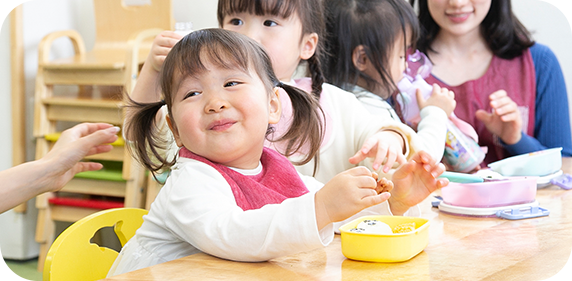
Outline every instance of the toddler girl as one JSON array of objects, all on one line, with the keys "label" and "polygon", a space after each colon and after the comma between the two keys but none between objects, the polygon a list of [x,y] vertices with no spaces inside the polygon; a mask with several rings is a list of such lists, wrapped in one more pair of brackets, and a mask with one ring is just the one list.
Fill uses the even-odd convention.
[{"label": "toddler girl", "polygon": [[[136,155],[149,170],[157,171],[161,166],[149,158],[147,145],[154,149],[158,145],[156,119],[157,113],[165,103],[168,109],[167,122],[180,149],[169,178],[159,193],[141,227],[134,236],[123,248],[108,275],[115,275],[175,259],[202,251],[221,258],[239,261],[262,261],[323,246],[332,241],[334,230],[331,222],[343,220],[365,208],[388,200],[391,182],[376,183],[370,171],[363,167],[357,167],[338,174],[323,187],[309,176],[301,178],[287,158],[264,146],[265,137],[280,119],[281,107],[276,86],[282,88],[289,95],[294,107],[293,120],[288,132],[306,129],[305,135],[320,134],[320,112],[315,100],[300,90],[279,82],[273,72],[269,58],[257,43],[239,34],[219,29],[207,29],[193,32],[176,44],[165,59],[160,78],[164,101],[149,103],[132,102],[132,120],[126,129],[134,144]],[[399,186],[425,188],[431,191],[447,184],[447,180],[435,179],[445,168],[441,165],[432,165],[430,157],[422,151],[395,172],[393,185]],[[153,153],[162,165],[172,165],[161,153]],[[317,146],[308,148],[310,158],[317,150]],[[382,191],[381,185],[389,187]]]},{"label": "toddler girl", "polygon": [[[405,0],[325,0],[325,22],[328,36],[325,43],[328,55],[325,61],[325,73],[328,81],[341,88],[353,92],[356,96],[372,114],[399,121],[403,118],[401,110],[396,100],[397,90],[396,84],[402,79],[406,65],[407,50],[414,45],[419,31],[419,25],[414,11]],[[416,126],[420,147],[438,161],[442,158],[444,152],[447,130],[446,126],[448,117],[455,108],[454,93],[434,84],[431,96],[427,100],[417,91],[421,120]]]}]

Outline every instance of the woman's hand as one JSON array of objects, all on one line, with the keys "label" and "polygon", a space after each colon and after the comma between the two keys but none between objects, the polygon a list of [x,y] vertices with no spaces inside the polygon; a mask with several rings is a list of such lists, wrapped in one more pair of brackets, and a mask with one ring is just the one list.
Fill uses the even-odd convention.
[{"label": "woman's hand", "polygon": [[98,123],[82,123],[64,131],[52,149],[41,159],[38,162],[42,168],[35,172],[41,175],[38,186],[42,186],[45,191],[55,191],[60,189],[79,172],[98,170],[102,168],[101,163],[87,162],[80,162],[84,157],[110,151],[113,147],[109,144],[117,140],[118,127],[114,127],[110,124]]},{"label": "woman's hand", "polygon": [[489,113],[481,109],[477,110],[476,117],[485,124],[486,128],[494,135],[498,136],[503,142],[509,145],[514,144],[521,140],[522,124],[522,119],[516,103],[510,98],[504,90],[500,90],[493,93],[489,96],[492,113]]}]

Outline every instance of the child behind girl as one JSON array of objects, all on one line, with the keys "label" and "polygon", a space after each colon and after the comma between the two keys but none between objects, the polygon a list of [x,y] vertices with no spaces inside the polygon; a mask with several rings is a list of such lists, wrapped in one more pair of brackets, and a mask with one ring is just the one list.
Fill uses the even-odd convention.
[{"label": "child behind girl", "polygon": [[[287,158],[263,146],[271,124],[277,124],[281,115],[281,107],[277,87],[282,88],[290,97],[296,110],[289,130],[298,131],[305,127],[305,135],[320,134],[320,112],[315,100],[300,90],[279,82],[273,72],[269,58],[259,45],[245,36],[220,29],[207,29],[193,32],[177,43],[166,58],[159,78],[165,101],[150,103],[132,102],[133,118],[126,129],[134,142],[136,156],[150,170],[157,171],[156,163],[149,158],[147,145],[154,147],[158,146],[156,114],[165,103],[168,109],[167,121],[180,149],[176,163],[170,163],[163,155],[155,154],[163,165],[173,165],[172,173],[159,193],[141,227],[123,249],[107,275],[111,276],[179,258],[202,251],[218,257],[239,261],[262,261],[327,245],[333,238],[333,222],[343,220],[365,208],[388,200],[391,182],[384,182],[387,189],[374,180],[372,173],[364,167],[357,167],[340,173],[323,186],[310,177],[301,178]],[[393,185],[398,186],[422,186],[433,190],[447,184],[446,180],[435,179],[444,169],[442,165],[432,165],[428,154],[421,152],[395,172]],[[318,151],[316,146],[309,148],[310,156]]]},{"label": "child behind girl", "polygon": [[[219,0],[217,14],[220,27],[246,35],[263,45],[270,57],[277,76],[282,82],[293,85],[312,93],[319,101],[325,115],[325,131],[319,154],[319,163],[316,168],[314,159],[307,163],[295,166],[298,171],[306,175],[314,175],[317,180],[326,182],[340,172],[360,164],[364,165],[380,173],[387,173],[397,158],[402,163],[420,149],[420,139],[413,130],[406,125],[389,118],[376,118],[366,110],[354,95],[330,84],[324,83],[321,67],[322,39],[324,28],[322,0],[269,0],[265,1],[251,0]],[[396,187],[392,192],[392,196],[389,200],[389,206],[393,214],[400,215],[416,204],[420,202],[428,195],[423,191],[404,190]],[[276,133],[271,138],[277,142],[270,146],[288,156],[291,161],[298,163],[299,155],[290,155],[281,139],[292,115],[290,102],[287,95],[280,95],[283,106],[283,121],[277,125]],[[307,61],[310,78],[293,80],[294,73],[301,61]],[[407,203],[394,201],[406,198]],[[414,197],[420,196],[414,200],[410,200],[412,192]]]},{"label": "child behind girl", "polygon": [[[341,88],[353,92],[371,113],[386,118],[391,117],[397,121],[402,120],[402,113],[396,101],[397,88],[396,84],[402,79],[406,66],[407,48],[414,46],[419,30],[417,18],[412,8],[405,0],[325,0],[325,14],[327,39],[325,43],[328,55],[325,61],[325,75],[328,81]],[[438,161],[442,158],[445,146],[447,130],[446,126],[448,117],[455,108],[454,93],[434,84],[432,95],[426,100],[417,92],[421,120],[417,126],[417,133],[422,140],[421,147]]]}]

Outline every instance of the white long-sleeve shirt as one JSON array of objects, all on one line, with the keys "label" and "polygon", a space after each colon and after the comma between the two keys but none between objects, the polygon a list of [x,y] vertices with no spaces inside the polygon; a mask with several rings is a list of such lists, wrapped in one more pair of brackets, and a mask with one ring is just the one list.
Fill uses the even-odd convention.
[{"label": "white long-sleeve shirt", "polygon": [[[416,142],[419,146],[419,149],[428,152],[437,163],[442,159],[444,152],[446,140],[447,130],[446,126],[448,118],[445,112],[440,108],[436,106],[427,106],[420,111],[421,120],[417,126]],[[358,86],[354,86],[353,92],[358,99],[370,113],[384,119],[391,118],[399,122],[401,122],[397,114],[390,104],[378,96]]]},{"label": "white long-sleeve shirt", "polygon": [[[405,151],[404,156],[409,159],[415,152],[422,150],[421,141],[413,129],[406,125],[389,117],[373,116],[353,94],[330,84],[324,83],[320,99],[320,104],[326,116],[326,136],[320,148],[320,161],[314,177],[319,181],[325,183],[339,173],[359,165],[349,164],[349,158],[359,151],[366,140],[381,130],[390,129],[398,133],[403,137],[405,144]],[[309,162],[300,166],[296,166],[297,171],[305,175],[313,176],[314,168],[314,158]],[[307,91],[310,84],[309,78],[304,78],[289,83]],[[280,94],[283,109],[286,113],[285,119],[292,115],[287,110],[291,105],[289,99]],[[369,158],[358,164],[368,167],[371,171],[373,160]],[[281,151],[280,146],[270,143],[268,146]],[[392,173],[385,175],[379,168],[378,174],[390,177]],[[290,160],[301,160],[295,154]],[[279,132],[284,129],[278,128]],[[289,123],[287,120],[281,122]],[[444,150],[444,139],[442,145]]]},{"label": "white long-sleeve shirt", "polygon": [[[144,217],[144,222],[133,238],[124,246],[107,276],[112,276],[197,253],[204,252],[221,258],[239,261],[265,261],[273,258],[313,249],[327,245],[333,240],[334,230],[332,223],[318,232],[314,204],[314,194],[323,185],[310,177],[301,177],[310,192],[300,197],[286,199],[280,204],[268,204],[259,209],[244,211],[237,205],[230,186],[221,174],[210,166],[202,162],[181,157],[172,169],[170,176],[151,206],[149,214]],[[255,174],[263,170],[260,166],[253,170],[236,170],[244,174]]]}]

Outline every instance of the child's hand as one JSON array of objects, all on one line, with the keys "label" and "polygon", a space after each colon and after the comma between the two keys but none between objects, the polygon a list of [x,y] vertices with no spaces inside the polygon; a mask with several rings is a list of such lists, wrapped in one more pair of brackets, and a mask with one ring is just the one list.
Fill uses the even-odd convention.
[{"label": "child's hand", "polygon": [[441,88],[438,84],[433,84],[433,88],[431,96],[427,99],[424,99],[423,95],[420,89],[417,89],[416,93],[418,105],[420,110],[427,106],[436,106],[440,108],[445,112],[447,116],[450,116],[454,110],[456,106],[456,102],[454,98],[454,92],[450,91],[446,88]]},{"label": "child's hand", "polygon": [[393,175],[392,180],[394,184],[394,188],[391,193],[392,195],[389,201],[391,210],[394,215],[401,215],[406,212],[409,208],[416,205],[421,202],[433,192],[438,189],[447,185],[449,181],[444,178],[436,178],[445,171],[444,165],[440,163],[436,164],[430,155],[424,151],[420,151],[414,155],[408,162],[397,169]]},{"label": "child's hand", "polygon": [[522,122],[522,118],[516,103],[510,98],[504,90],[500,90],[493,93],[489,96],[492,113],[489,113],[481,109],[477,110],[476,117],[485,124],[486,128],[494,135],[498,136],[502,141],[509,145],[514,144],[521,140]]},{"label": "child's hand", "polygon": [[164,61],[167,55],[175,44],[182,38],[182,36],[172,31],[163,31],[158,35],[157,35],[153,41],[151,49],[149,54],[147,58],[147,62],[153,67],[153,69],[159,72]]},{"label": "child's hand", "polygon": [[367,158],[375,158],[372,165],[372,168],[377,171],[383,163],[384,165],[383,172],[387,173],[396,161],[401,164],[407,162],[403,154],[404,141],[401,135],[391,130],[381,130],[365,141],[361,149],[353,156],[348,160],[352,164],[357,164]]},{"label": "child's hand", "polygon": [[386,192],[379,194],[377,190],[378,184],[368,169],[364,167],[355,167],[337,175],[322,187],[315,195],[315,206],[318,229],[321,229],[331,223],[344,220],[362,210],[368,207],[381,203],[389,198],[390,194]]},{"label": "child's hand", "polygon": [[384,178],[379,179],[379,177],[377,173],[376,172],[372,172],[372,177],[376,180],[377,184],[377,185],[375,189],[378,194],[385,192],[390,192],[393,188],[394,187],[393,182]]}]

